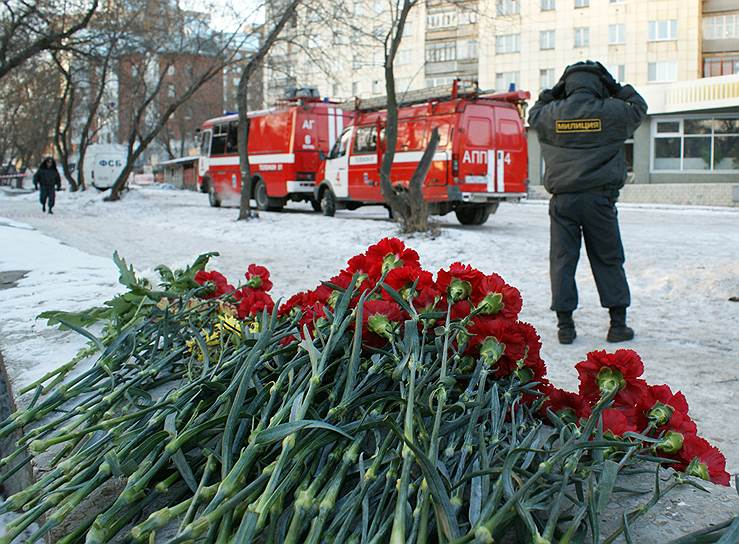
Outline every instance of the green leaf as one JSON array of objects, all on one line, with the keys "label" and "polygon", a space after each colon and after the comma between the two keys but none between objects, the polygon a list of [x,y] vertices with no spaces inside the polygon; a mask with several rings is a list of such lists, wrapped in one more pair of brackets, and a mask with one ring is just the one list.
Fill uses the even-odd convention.
[{"label": "green leaf", "polygon": [[271,428],[263,430],[256,435],[255,440],[255,444],[267,444],[279,441],[293,433],[297,432],[304,429],[323,429],[332,431],[353,441],[353,437],[342,429],[338,427],[319,420],[300,420],[277,425]]}]

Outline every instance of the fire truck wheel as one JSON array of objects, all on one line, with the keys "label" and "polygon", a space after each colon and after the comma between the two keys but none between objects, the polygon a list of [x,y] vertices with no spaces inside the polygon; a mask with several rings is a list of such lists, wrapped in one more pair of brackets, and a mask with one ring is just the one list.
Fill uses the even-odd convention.
[{"label": "fire truck wheel", "polygon": [[262,211],[267,211],[270,207],[269,197],[267,193],[266,186],[263,181],[261,179],[257,180],[253,190],[254,192],[254,198],[258,209]]},{"label": "fire truck wheel", "polygon": [[325,188],[321,194],[320,204],[321,210],[324,216],[333,217],[336,211],[336,198],[333,192],[330,188]]},{"label": "fire truck wheel", "polygon": [[212,183],[209,183],[208,192],[208,197],[209,203],[211,207],[221,207],[221,202]]},{"label": "fire truck wheel", "polygon": [[478,205],[476,206],[463,206],[455,209],[455,214],[460,223],[464,225],[482,225],[487,221],[492,211],[491,206],[487,205]]},{"label": "fire truck wheel", "polygon": [[314,211],[319,212],[321,211],[321,205],[320,201],[316,200],[315,198],[311,198],[310,201],[311,206]]}]

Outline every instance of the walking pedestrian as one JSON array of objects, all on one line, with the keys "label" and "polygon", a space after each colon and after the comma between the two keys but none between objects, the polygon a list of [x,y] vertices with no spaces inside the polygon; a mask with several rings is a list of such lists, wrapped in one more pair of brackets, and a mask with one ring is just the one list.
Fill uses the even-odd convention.
[{"label": "walking pedestrian", "polygon": [[600,63],[587,61],[568,66],[558,83],[551,89],[544,90],[530,112],[529,123],[537,132],[545,164],[544,186],[552,195],[549,206],[550,224],[550,274],[552,297],[551,309],[557,313],[559,343],[571,344],[577,336],[572,312],[579,306],[575,275],[583,238],[602,306],[609,309],[610,325],[606,339],[611,342],[627,341],[634,337],[634,331],[626,325],[626,310],[631,301],[629,288],[623,264],[625,260],[615,204],[626,179],[625,140],[631,137],[646,116],[647,104],[631,85],[620,85]]},{"label": "walking pedestrian", "polygon": [[42,211],[46,212],[48,203],[48,213],[53,214],[52,210],[55,204],[55,190],[61,190],[61,180],[54,158],[50,156],[44,159],[33,177],[34,189],[40,189],[40,201],[42,205]]}]

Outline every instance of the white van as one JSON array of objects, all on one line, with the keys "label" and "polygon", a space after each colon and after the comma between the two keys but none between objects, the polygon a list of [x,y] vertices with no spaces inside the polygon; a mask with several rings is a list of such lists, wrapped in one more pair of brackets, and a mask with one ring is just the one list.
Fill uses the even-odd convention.
[{"label": "white van", "polygon": [[99,190],[103,191],[111,188],[121,172],[126,162],[127,154],[127,148],[119,144],[93,144],[88,147],[85,157],[84,166],[84,175],[87,182]]}]

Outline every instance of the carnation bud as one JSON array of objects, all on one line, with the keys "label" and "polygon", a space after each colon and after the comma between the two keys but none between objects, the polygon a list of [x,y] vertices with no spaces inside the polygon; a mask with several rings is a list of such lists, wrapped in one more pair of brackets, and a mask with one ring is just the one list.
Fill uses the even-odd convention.
[{"label": "carnation bud", "polygon": [[661,426],[666,424],[670,421],[675,409],[668,405],[658,402],[648,411],[648,419],[657,426]]},{"label": "carnation bud", "polygon": [[341,295],[341,293],[337,290],[333,290],[329,296],[327,302],[329,307],[334,308],[339,299]]},{"label": "carnation bud", "polygon": [[524,367],[516,370],[514,374],[517,377],[521,384],[525,384],[529,382],[534,378],[534,374],[532,370],[528,367]]},{"label": "carnation bud", "polygon": [[453,279],[450,284],[448,288],[449,297],[453,302],[457,302],[468,298],[471,292],[472,288],[470,283],[466,281],[457,279]]},{"label": "carnation bud", "polygon": [[496,314],[502,310],[504,305],[503,302],[503,296],[499,293],[488,293],[483,299],[477,307],[481,314],[486,315],[492,315]]},{"label": "carnation bud", "polygon": [[655,447],[662,452],[670,454],[678,453],[682,447],[684,439],[683,434],[669,430]]},{"label": "carnation bud", "polygon": [[396,254],[390,253],[383,258],[381,272],[386,273],[392,269],[402,266],[402,261]]},{"label": "carnation bud", "polygon": [[388,317],[382,314],[376,314],[369,316],[367,322],[369,330],[377,334],[390,340],[393,338],[393,326]]},{"label": "carnation bud", "polygon": [[563,408],[556,412],[557,416],[561,419],[563,423],[568,424],[572,423],[576,423],[578,419],[575,410],[569,407],[565,407],[567,408]]},{"label": "carnation bud", "polygon": [[505,349],[505,345],[501,343],[494,337],[487,337],[480,346],[480,354],[485,364],[492,366],[500,359]]},{"label": "carnation bud", "polygon": [[254,276],[250,276],[247,282],[247,286],[251,288],[258,289],[262,286],[263,282],[263,281],[261,277],[257,275],[252,275]]},{"label": "carnation bud", "polygon": [[604,366],[599,370],[597,377],[597,381],[600,391],[604,394],[620,391],[627,385],[621,373],[617,370]]},{"label": "carnation bud", "polygon": [[710,482],[710,474],[707,465],[701,462],[698,458],[694,458],[690,463],[685,472],[689,475],[697,477]]}]

